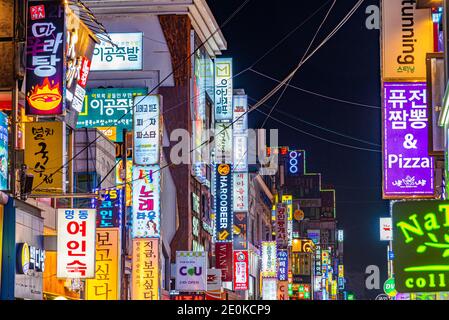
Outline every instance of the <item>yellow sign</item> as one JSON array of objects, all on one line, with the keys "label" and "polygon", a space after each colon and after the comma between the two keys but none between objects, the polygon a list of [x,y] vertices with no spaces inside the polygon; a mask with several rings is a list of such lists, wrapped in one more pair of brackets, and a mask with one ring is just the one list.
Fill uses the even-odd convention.
[{"label": "yellow sign", "polygon": [[25,124],[25,146],[24,161],[28,168],[28,173],[33,174],[34,177],[32,190],[32,194],[44,194],[49,195],[57,193],[62,193],[66,190],[64,181],[65,171],[62,167],[64,158],[65,127],[65,123],[61,122],[32,122]]},{"label": "yellow sign", "polygon": [[338,265],[338,277],[343,278],[344,276],[344,265]]},{"label": "yellow sign", "polygon": [[132,300],[159,300],[159,246],[158,239],[133,239],[132,282]]},{"label": "yellow sign", "polygon": [[416,9],[416,1],[388,0],[384,0],[382,7],[382,67],[382,76],[384,80],[415,80],[426,79],[426,53],[434,51],[433,44],[433,23],[431,13],[431,9]]},{"label": "yellow sign", "polygon": [[305,253],[313,253],[315,249],[315,246],[312,240],[308,239],[294,239],[292,245],[292,252]]},{"label": "yellow sign", "polygon": [[98,228],[96,232],[96,260],[95,279],[86,279],[86,300],[119,300],[119,264],[120,260],[119,239],[119,228]]},{"label": "yellow sign", "polygon": [[132,206],[132,189],[131,185],[132,185],[131,181],[133,180],[132,177],[132,160],[127,160],[126,171],[126,179],[122,179],[121,176],[121,172],[123,169],[123,161],[119,159],[119,163],[116,167],[116,181],[117,185],[124,185],[126,181],[126,184],[125,191],[126,189],[125,196],[126,206]]},{"label": "yellow sign", "polygon": [[108,138],[112,141],[116,141],[117,140],[117,136],[116,127],[98,127],[96,128],[100,131]]},{"label": "yellow sign", "polygon": [[300,221],[304,219],[304,213],[303,211],[298,209],[298,210],[295,211],[293,217],[294,215],[294,219],[298,221]]}]

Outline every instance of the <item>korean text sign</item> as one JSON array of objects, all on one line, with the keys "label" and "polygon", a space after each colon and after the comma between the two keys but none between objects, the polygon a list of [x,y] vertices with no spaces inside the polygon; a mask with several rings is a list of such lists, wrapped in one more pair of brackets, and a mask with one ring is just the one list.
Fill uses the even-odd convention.
[{"label": "korean text sign", "polygon": [[248,249],[247,236],[247,212],[234,212],[234,231],[233,242],[234,250],[244,250]]},{"label": "korean text sign", "polygon": [[119,260],[120,256],[119,251],[119,228],[105,228],[96,230],[96,256],[95,279],[90,279],[86,280],[86,294],[87,300],[119,300]]},{"label": "korean text sign", "polygon": [[132,274],[132,300],[159,300],[159,294],[160,296],[159,287],[159,243],[158,239],[133,239],[133,256],[132,261],[133,265]]},{"label": "korean text sign", "polygon": [[216,58],[215,61],[215,121],[227,121],[231,122],[233,119],[233,93],[232,58]]},{"label": "korean text sign", "polygon": [[233,214],[232,210],[233,208],[232,189],[233,185],[231,167],[229,164],[220,164],[215,167],[215,201],[216,219],[215,223],[216,227],[216,242],[228,242],[232,241],[233,231]]},{"label": "korean text sign", "polygon": [[57,224],[58,228],[57,243],[57,278],[95,278],[95,252],[96,210],[92,209],[58,209]]},{"label": "korean text sign", "polygon": [[147,95],[147,88],[111,88],[103,89],[99,89],[87,89],[82,111],[78,114],[77,128],[96,128],[105,133],[112,141],[119,142],[123,142],[123,129],[132,130],[133,126],[133,115],[134,97],[139,96]]},{"label": "korean text sign", "polygon": [[8,150],[8,119],[7,115],[0,111],[0,190],[8,190],[8,162],[9,164],[8,157],[9,159]]},{"label": "korean text sign", "polygon": [[276,277],[277,275],[277,267],[276,263],[277,253],[276,242],[272,241],[268,241],[270,242],[262,242],[262,264],[261,273],[263,277]]},{"label": "korean text sign", "polygon": [[278,250],[277,254],[278,262],[278,272],[277,276],[279,281],[288,281],[288,254],[287,250]]},{"label": "korean text sign", "polygon": [[28,172],[34,175],[32,194],[48,194],[61,193],[65,190],[64,175],[65,170],[56,170],[63,166],[65,145],[65,122],[29,122],[25,124],[25,151],[24,156],[25,164],[29,167]]},{"label": "korean text sign", "polygon": [[179,291],[184,292],[207,291],[207,253],[198,251],[176,251],[176,290]]},{"label": "korean text sign", "polygon": [[137,33],[109,33],[112,41],[116,46],[103,41],[101,43],[96,45],[93,53],[92,64],[92,71],[118,71],[143,70],[143,33],[139,32]]},{"label": "korean text sign", "polygon": [[400,293],[421,292],[440,292],[449,290],[449,269],[448,265],[449,253],[449,201],[425,200],[427,201],[401,201],[393,203],[392,207],[393,227],[393,248],[395,255],[394,261],[395,281],[395,289]]},{"label": "korean text sign", "polygon": [[27,115],[58,115],[63,114],[65,103],[63,95],[65,84],[65,76],[64,55],[65,45],[64,41],[65,37],[65,15],[64,8],[61,1],[30,1],[28,10],[28,16],[26,50],[26,99],[25,103]]},{"label": "korean text sign", "polygon": [[120,227],[121,223],[122,212],[123,204],[124,199],[123,194],[124,193],[123,188],[115,188],[102,191],[99,196],[101,199],[93,201],[94,207],[97,211],[97,228],[116,228]]},{"label": "korean text sign", "polygon": [[248,212],[248,205],[249,201],[248,194],[248,173],[234,173],[234,185],[233,189],[234,194],[233,201],[233,208],[234,212]]},{"label": "korean text sign", "polygon": [[276,241],[278,248],[286,248],[288,245],[288,223],[287,216],[288,214],[286,206],[281,204],[278,204],[276,208],[276,223],[275,227],[276,233]]},{"label": "korean text sign", "polygon": [[160,117],[161,97],[158,95],[150,95],[143,97],[134,97],[134,104],[135,108],[134,113],[134,128],[133,132],[134,138],[134,143],[133,148],[134,154],[133,159],[135,164],[144,166],[158,164],[159,162],[160,136]]},{"label": "korean text sign", "polygon": [[215,243],[216,268],[222,270],[222,281],[232,281],[233,277],[233,267],[232,263],[233,259],[233,243]]},{"label": "korean text sign", "polygon": [[383,189],[384,197],[390,198],[395,197],[434,196],[434,159],[428,156],[428,127],[429,121],[427,105],[426,83],[384,83],[384,119],[383,123],[384,137],[384,174]]},{"label": "korean text sign", "polygon": [[133,204],[132,227],[132,234],[133,238],[158,238],[160,235],[160,168],[157,164],[152,166],[133,166]]},{"label": "korean text sign", "polygon": [[249,283],[248,266],[248,251],[234,251],[234,290],[248,290]]}]

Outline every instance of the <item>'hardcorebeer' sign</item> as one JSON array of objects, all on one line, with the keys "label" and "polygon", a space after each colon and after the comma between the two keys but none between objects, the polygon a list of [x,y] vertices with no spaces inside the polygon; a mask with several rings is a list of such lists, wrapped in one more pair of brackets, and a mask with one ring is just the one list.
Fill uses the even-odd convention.
[{"label": "'hardcorebeer' sign", "polygon": [[430,200],[422,201],[394,202],[393,207],[393,247],[395,254],[395,274],[396,290],[403,293],[416,292],[434,292],[449,291],[449,201],[439,201]]}]

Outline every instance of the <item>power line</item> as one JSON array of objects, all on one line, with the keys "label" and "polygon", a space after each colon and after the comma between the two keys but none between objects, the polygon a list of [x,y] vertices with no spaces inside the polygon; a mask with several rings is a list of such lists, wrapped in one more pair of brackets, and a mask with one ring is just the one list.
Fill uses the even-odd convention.
[{"label": "power line", "polygon": [[[117,120],[118,121],[122,120],[130,111],[134,109],[135,105],[137,105],[141,102],[148,96],[156,89],[160,86],[172,75],[181,67],[190,61],[190,58],[195,55],[197,51],[207,43],[211,38],[234,18],[246,5],[250,0],[245,0],[245,2],[240,5],[225,21],[222,25],[217,28],[213,33],[192,52],[185,60],[176,67],[162,80],[152,89],[144,96],[143,96],[141,100],[134,105]],[[101,134],[88,144],[74,156],[70,159],[57,170],[52,173],[49,177],[51,177],[65,167],[71,162],[79,155],[91,145],[95,143],[101,136]],[[44,181],[42,181],[30,191],[30,193],[40,186]],[[114,126],[110,126],[108,129],[112,128]]]},{"label": "power line", "polygon": [[[279,113],[289,118],[291,118],[301,122],[317,128],[346,138],[371,145],[380,147],[382,145],[361,139],[332,130],[315,124],[308,121],[304,120],[289,113],[284,112],[276,108],[275,112]],[[257,101],[257,100],[248,96],[249,100]],[[270,107],[266,103],[262,106]]]}]

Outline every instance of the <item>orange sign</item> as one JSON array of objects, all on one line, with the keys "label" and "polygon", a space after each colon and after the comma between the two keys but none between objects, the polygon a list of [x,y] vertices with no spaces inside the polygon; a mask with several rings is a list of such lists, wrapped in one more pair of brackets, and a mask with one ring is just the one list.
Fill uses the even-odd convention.
[{"label": "orange sign", "polygon": [[132,300],[159,300],[159,244],[158,239],[133,239],[132,282]]}]

